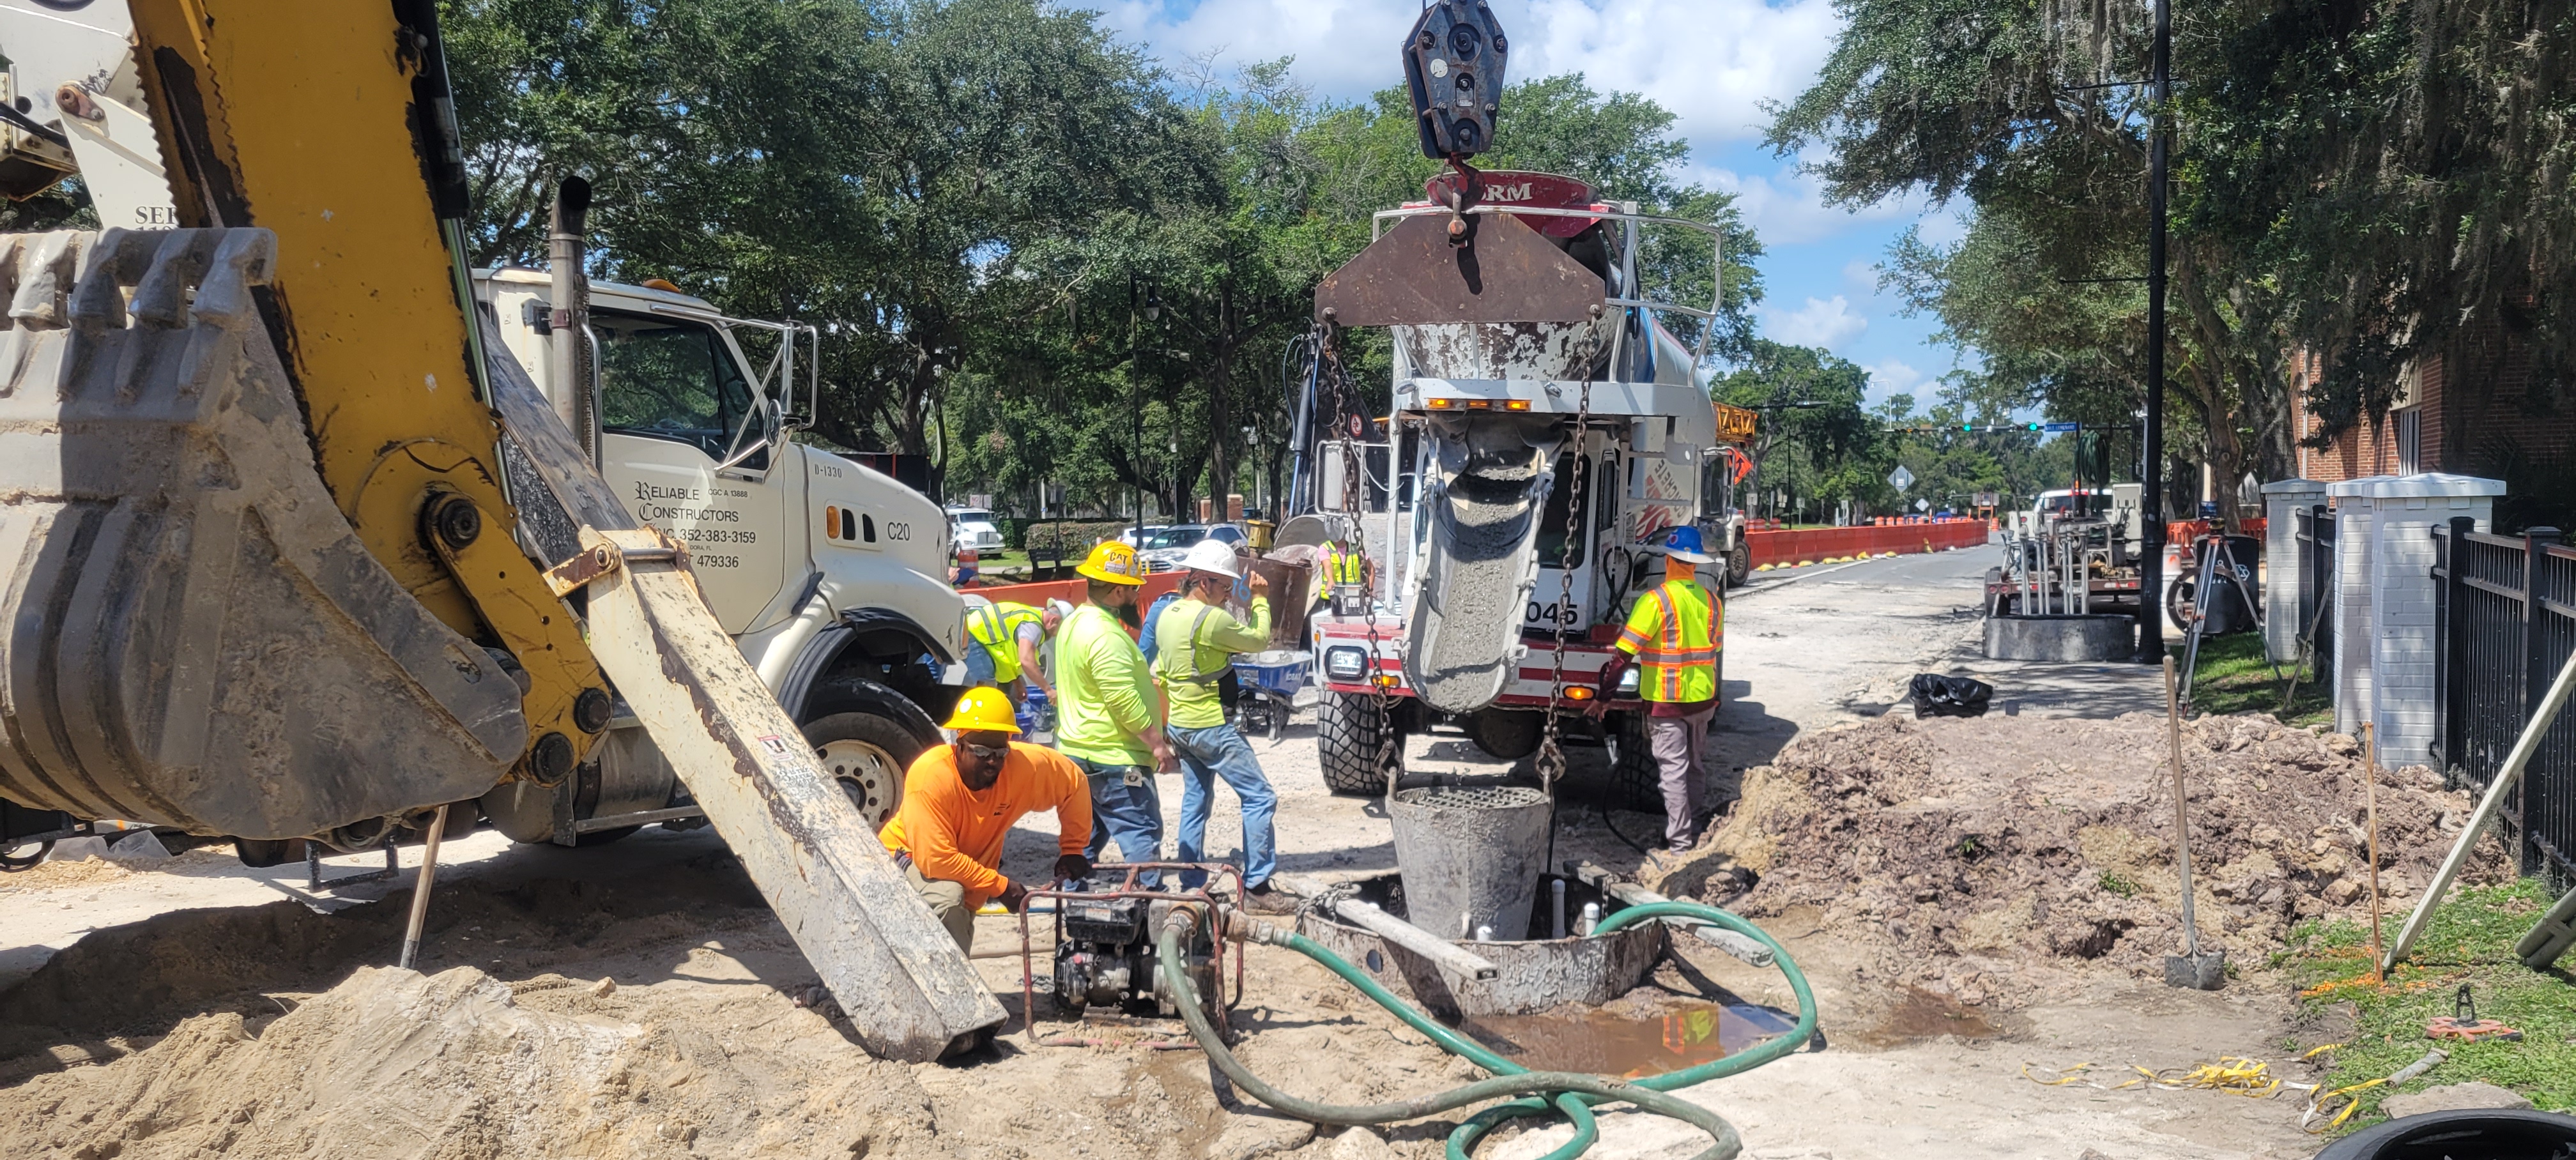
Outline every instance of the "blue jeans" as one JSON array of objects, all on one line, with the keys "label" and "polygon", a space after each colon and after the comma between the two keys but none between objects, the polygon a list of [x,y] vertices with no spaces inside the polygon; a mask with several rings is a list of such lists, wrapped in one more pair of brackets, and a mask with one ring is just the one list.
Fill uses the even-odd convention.
[{"label": "blue jeans", "polygon": [[[1150,767],[1096,763],[1082,758],[1070,758],[1087,775],[1093,808],[1093,827],[1085,855],[1096,862],[1111,840],[1115,839],[1125,861],[1132,863],[1161,860],[1162,819],[1154,773]],[[1138,875],[1138,884],[1149,889],[1159,886],[1159,873],[1147,872]]]},{"label": "blue jeans", "polygon": [[[1263,885],[1276,870],[1276,842],[1273,821],[1278,798],[1248,744],[1233,725],[1225,724],[1200,729],[1168,728],[1166,733],[1179,759],[1185,782],[1180,825],[1178,861],[1195,862],[1205,861],[1205,836],[1212,804],[1214,780],[1220,777],[1237,793],[1241,803],[1245,883],[1247,887]],[[1196,889],[1203,875],[1183,874],[1183,885]]]}]

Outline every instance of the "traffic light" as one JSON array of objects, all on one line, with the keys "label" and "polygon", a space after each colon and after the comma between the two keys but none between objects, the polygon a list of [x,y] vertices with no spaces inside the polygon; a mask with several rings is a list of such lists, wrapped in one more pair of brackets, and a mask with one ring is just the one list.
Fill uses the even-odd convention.
[{"label": "traffic light", "polygon": [[2023,425],[2024,431],[2036,433],[2043,430],[2043,424],[2038,422],[2030,422]]}]

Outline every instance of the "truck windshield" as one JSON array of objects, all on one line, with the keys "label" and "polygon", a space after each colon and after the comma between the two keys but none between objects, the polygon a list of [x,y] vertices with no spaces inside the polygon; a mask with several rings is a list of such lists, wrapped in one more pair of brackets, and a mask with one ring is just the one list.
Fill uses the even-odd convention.
[{"label": "truck windshield", "polygon": [[2110,494],[2101,492],[2058,494],[2045,496],[2038,502],[2042,516],[2062,519],[2080,519],[2109,514],[2113,505],[2113,498]]},{"label": "truck windshield", "polygon": [[[602,425],[608,431],[690,443],[714,459],[722,459],[753,402],[752,391],[715,328],[693,322],[606,312],[592,315],[599,336],[602,379]],[[766,450],[755,454],[741,466],[756,471],[766,467]]]},{"label": "truck windshield", "polygon": [[[1554,467],[1555,475],[1542,515],[1537,541],[1538,559],[1541,567],[1557,567],[1562,563],[1568,536],[1568,512],[1571,487],[1578,477],[1583,477],[1586,497],[1594,497],[1596,493],[1589,480],[1589,461],[1561,454]],[[1573,533],[1579,543],[1583,537],[1585,529],[1578,525]]]}]

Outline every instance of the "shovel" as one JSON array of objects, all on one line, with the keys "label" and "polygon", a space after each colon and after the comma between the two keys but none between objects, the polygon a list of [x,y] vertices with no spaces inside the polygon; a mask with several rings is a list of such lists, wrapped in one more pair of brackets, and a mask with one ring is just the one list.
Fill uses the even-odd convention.
[{"label": "shovel", "polygon": [[2222,949],[2204,952],[2199,948],[2194,911],[2194,893],[2188,831],[2187,796],[2185,791],[2176,668],[2170,654],[2164,659],[2177,819],[2177,851],[2182,893],[2181,912],[2187,941],[2184,955],[2164,957],[2165,982],[2168,986],[2214,991],[2222,988],[2225,978],[2225,953]]}]

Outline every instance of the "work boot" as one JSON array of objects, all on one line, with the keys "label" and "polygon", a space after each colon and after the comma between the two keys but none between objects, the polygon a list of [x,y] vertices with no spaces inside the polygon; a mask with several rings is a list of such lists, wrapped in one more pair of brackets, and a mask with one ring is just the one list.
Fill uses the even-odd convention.
[{"label": "work boot", "polygon": [[1249,913],[1264,915],[1283,915],[1294,914],[1300,906],[1300,899],[1277,888],[1266,880],[1247,889],[1244,906]]}]

